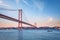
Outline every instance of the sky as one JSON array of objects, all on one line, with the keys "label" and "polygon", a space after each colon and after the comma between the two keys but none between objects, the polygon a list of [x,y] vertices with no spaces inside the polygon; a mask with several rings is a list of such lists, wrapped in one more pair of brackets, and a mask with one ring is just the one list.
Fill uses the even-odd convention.
[{"label": "sky", "polygon": [[[22,9],[22,15],[23,13],[22,17],[23,15],[23,21],[31,24],[35,25],[36,22],[37,26],[37,27],[46,26],[52,27],[55,26],[60,26],[60,0],[0,0],[0,14],[3,14],[14,18],[18,19],[18,9]],[[14,26],[15,28],[18,24],[18,23],[4,19],[0,18],[0,27],[11,27],[9,26],[13,27]],[[16,11],[14,11],[10,10],[12,9]],[[12,25],[12,24],[13,24],[14,25]]]}]

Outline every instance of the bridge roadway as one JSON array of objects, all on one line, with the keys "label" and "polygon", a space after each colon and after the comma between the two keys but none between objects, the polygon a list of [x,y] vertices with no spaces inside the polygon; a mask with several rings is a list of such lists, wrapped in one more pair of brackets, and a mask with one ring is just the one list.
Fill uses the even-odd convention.
[{"label": "bridge roadway", "polygon": [[29,25],[33,27],[35,27],[35,26],[29,23],[22,21],[20,21],[14,18],[1,14],[0,13],[0,18],[6,19],[11,21],[23,23],[24,24]]}]

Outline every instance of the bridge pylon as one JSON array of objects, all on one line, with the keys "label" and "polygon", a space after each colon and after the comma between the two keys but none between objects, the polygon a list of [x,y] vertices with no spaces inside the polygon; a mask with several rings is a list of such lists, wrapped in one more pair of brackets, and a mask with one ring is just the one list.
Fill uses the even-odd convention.
[{"label": "bridge pylon", "polygon": [[[22,28],[22,9],[18,9],[18,18],[19,22],[18,23],[18,27],[19,29]],[[20,21],[21,21],[21,22],[20,23]]]}]

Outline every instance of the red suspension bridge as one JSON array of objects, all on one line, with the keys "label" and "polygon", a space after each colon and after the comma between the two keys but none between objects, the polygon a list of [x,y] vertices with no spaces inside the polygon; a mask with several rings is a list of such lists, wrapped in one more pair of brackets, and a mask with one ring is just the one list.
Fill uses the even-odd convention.
[{"label": "red suspension bridge", "polygon": [[[11,21],[18,22],[18,28],[21,28],[22,27],[22,23],[33,27],[37,27],[36,26],[26,22],[22,21],[22,9],[19,9],[18,12],[18,19],[13,18],[3,14],[0,14],[0,18],[6,19]],[[17,11],[15,10],[7,10],[10,11]],[[6,10],[8,9],[4,9],[2,10]]]}]

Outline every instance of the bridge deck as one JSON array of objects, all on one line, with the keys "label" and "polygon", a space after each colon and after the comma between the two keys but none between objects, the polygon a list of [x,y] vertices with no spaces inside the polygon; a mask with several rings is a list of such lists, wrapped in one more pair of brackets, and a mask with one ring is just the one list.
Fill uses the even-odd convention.
[{"label": "bridge deck", "polygon": [[0,13],[0,18],[6,19],[11,21],[18,22],[28,25],[32,26],[36,27],[35,26],[26,22],[20,21],[14,18],[1,14]]}]

